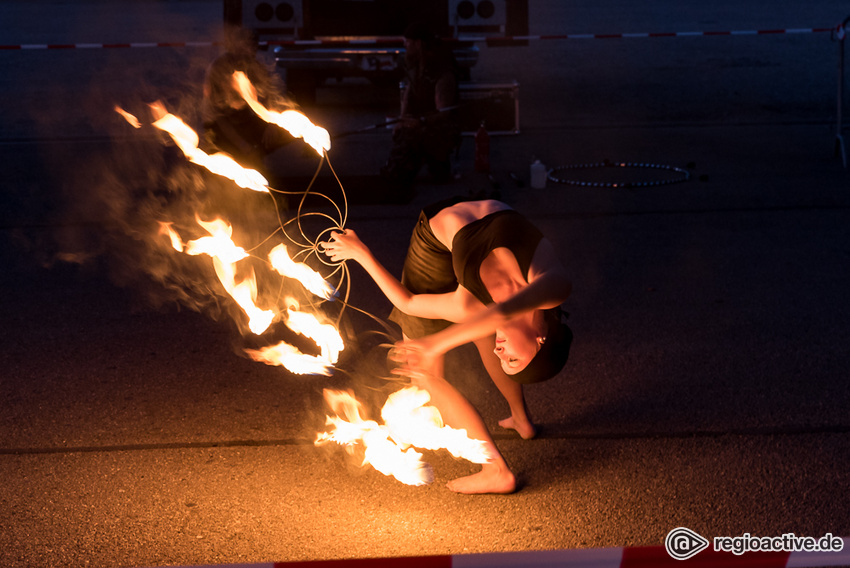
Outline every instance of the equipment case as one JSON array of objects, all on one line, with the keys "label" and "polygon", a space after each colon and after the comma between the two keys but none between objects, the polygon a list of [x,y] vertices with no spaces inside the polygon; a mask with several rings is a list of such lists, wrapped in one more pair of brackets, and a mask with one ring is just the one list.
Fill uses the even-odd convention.
[{"label": "equipment case", "polygon": [[518,134],[520,130],[519,111],[519,84],[515,81],[510,83],[472,83],[462,82],[459,86],[459,113],[463,135],[474,135],[483,122],[488,133],[492,135],[509,135]]}]

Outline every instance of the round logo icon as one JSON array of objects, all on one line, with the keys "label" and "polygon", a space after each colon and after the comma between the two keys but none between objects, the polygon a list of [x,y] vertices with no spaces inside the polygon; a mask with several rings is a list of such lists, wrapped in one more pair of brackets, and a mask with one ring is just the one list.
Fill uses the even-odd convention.
[{"label": "round logo icon", "polygon": [[665,546],[666,550],[671,557],[677,560],[686,560],[694,556],[709,546],[709,541],[693,531],[684,527],[679,527],[670,531],[665,539]]}]

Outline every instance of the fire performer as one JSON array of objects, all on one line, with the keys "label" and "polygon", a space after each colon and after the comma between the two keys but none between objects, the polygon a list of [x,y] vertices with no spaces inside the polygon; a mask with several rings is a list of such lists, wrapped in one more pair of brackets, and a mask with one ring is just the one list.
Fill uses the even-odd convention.
[{"label": "fire performer", "polygon": [[284,107],[292,106],[283,94],[285,89],[278,76],[257,59],[257,39],[245,35],[244,31],[234,28],[227,30],[226,38],[227,42],[226,51],[212,62],[207,70],[204,85],[202,109],[204,132],[204,145],[211,149],[226,152],[242,165],[267,173],[264,160],[272,151],[294,140],[286,130],[259,117],[248,105],[233,83],[234,72],[241,71],[247,76],[257,93],[257,97],[265,106]]},{"label": "fire performer", "polygon": [[451,50],[445,47],[425,25],[414,22],[404,32],[406,76],[407,85],[403,93],[400,120],[394,126],[392,146],[386,165],[381,168],[381,176],[389,186],[388,190],[405,194],[411,192],[413,183],[424,162],[427,166],[434,181],[442,183],[449,181],[451,176],[450,156],[460,143],[460,127],[453,109],[458,103],[458,67]]},{"label": "fire performer", "polygon": [[455,198],[424,208],[411,238],[400,282],[381,265],[352,229],[335,233],[319,246],[334,261],[352,259],[362,265],[395,307],[390,318],[401,326],[405,341],[398,346],[406,362],[402,369],[419,387],[428,391],[447,424],[466,429],[470,436],[487,442],[494,458],[476,474],[449,482],[449,489],[463,493],[509,493],[515,489],[515,478],[494,443],[482,419],[472,405],[443,377],[443,356],[448,350],[474,341],[486,370],[510,406],[511,416],[499,422],[500,426],[516,430],[526,440],[536,433],[525,403],[523,384],[539,382],[555,376],[566,363],[572,338],[571,330],[562,322],[560,305],[571,293],[571,285],[550,241],[528,220],[507,205],[496,200],[470,201]]}]

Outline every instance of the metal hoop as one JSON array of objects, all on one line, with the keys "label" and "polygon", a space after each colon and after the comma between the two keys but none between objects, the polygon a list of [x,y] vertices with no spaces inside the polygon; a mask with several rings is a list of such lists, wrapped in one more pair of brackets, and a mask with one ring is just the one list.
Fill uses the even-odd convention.
[{"label": "metal hoop", "polygon": [[[687,181],[691,176],[687,170],[673,166],[657,164],[626,162],[613,162],[605,161],[603,162],[591,163],[560,166],[550,169],[547,176],[549,180],[558,183],[586,187],[630,188],[637,187],[650,187],[666,185]],[[602,168],[630,168],[653,169],[673,172],[681,176],[673,179],[642,182],[589,182],[562,178],[555,175],[561,171],[592,169],[600,169]]]}]

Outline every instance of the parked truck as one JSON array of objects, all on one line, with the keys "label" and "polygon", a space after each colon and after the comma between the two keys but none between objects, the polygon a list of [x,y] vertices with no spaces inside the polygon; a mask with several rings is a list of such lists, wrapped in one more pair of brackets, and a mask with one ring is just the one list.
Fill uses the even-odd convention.
[{"label": "parked truck", "polygon": [[273,52],[276,65],[284,71],[288,88],[305,103],[315,98],[315,89],[330,79],[341,79],[347,77],[364,77],[376,83],[397,84],[403,75],[404,50],[402,36],[407,25],[413,22],[425,23],[451,46],[463,74],[462,79],[469,80],[479,53],[478,43],[485,38],[493,43],[504,38],[500,45],[514,45],[523,43],[513,38],[528,34],[528,0],[224,0],[224,18],[226,23],[242,27],[253,32],[258,41]]}]

